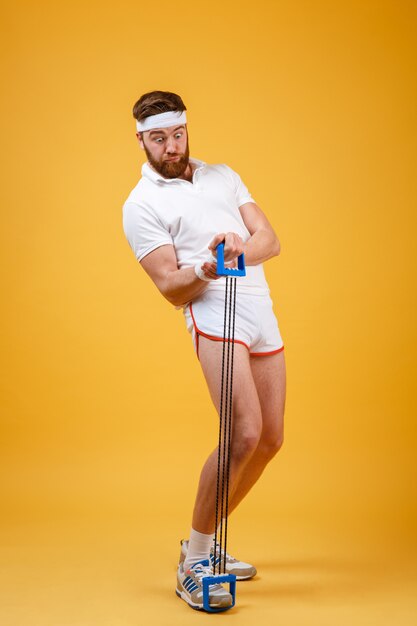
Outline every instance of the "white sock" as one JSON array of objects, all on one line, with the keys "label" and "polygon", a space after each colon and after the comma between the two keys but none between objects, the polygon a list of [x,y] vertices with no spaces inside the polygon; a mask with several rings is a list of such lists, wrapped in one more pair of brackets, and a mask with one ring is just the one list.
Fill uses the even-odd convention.
[{"label": "white sock", "polygon": [[184,570],[186,571],[196,563],[202,560],[210,560],[210,551],[213,541],[213,534],[204,534],[192,529],[191,530],[187,553],[184,563]]}]

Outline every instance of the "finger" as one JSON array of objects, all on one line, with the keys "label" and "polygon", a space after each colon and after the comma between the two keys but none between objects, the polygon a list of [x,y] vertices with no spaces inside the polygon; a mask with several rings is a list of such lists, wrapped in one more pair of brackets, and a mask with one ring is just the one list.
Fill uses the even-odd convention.
[{"label": "finger", "polygon": [[241,237],[236,233],[231,233],[232,236],[231,241],[234,248],[238,255],[242,253],[243,251],[244,243]]},{"label": "finger", "polygon": [[221,243],[225,238],[226,234],[224,233],[220,233],[216,235],[210,243],[208,247],[212,252],[214,252],[220,242]]},{"label": "finger", "polygon": [[205,263],[202,268],[204,272],[208,277],[213,278],[217,277],[217,269],[216,264],[212,263]]},{"label": "finger", "polygon": [[224,253],[225,261],[230,261],[237,258],[243,252],[244,248],[244,243],[241,237],[236,233],[231,232],[226,234],[225,241],[225,248]]}]

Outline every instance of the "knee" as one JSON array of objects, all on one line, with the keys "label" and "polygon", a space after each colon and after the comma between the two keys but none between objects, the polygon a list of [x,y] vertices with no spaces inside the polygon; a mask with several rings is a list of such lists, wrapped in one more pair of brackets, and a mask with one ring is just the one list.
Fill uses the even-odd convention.
[{"label": "knee", "polygon": [[251,429],[240,433],[233,443],[232,446],[232,456],[236,463],[246,462],[254,453],[259,445],[260,437],[260,432],[255,429]]},{"label": "knee", "polygon": [[257,454],[261,456],[267,461],[271,460],[279,451],[282,448],[284,440],[283,432],[278,433],[280,434],[274,436],[270,435],[264,436],[260,439],[257,450]]}]

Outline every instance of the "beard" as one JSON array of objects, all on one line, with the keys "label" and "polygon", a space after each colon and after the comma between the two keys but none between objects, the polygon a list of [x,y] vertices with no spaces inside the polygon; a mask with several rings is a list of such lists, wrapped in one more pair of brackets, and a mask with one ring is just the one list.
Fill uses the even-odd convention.
[{"label": "beard", "polygon": [[177,178],[183,175],[189,163],[189,147],[188,138],[185,152],[182,154],[173,154],[168,158],[179,157],[179,159],[175,161],[155,160],[144,143],[144,147],[148,160],[154,169],[165,178]]}]

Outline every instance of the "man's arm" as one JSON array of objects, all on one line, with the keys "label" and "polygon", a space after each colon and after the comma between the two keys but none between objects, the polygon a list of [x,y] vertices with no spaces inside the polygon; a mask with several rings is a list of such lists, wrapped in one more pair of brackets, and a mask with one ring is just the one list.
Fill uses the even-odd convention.
[{"label": "man's arm", "polygon": [[153,281],[161,293],[169,302],[175,306],[181,306],[194,298],[204,292],[209,283],[198,278],[193,267],[178,269],[174,245],[162,245],[145,256],[141,261],[142,266]]},{"label": "man's arm", "polygon": [[215,236],[209,245],[209,249],[215,254],[215,249],[220,242],[225,238],[225,260],[233,260],[243,251],[245,258],[245,265],[250,266],[257,265],[275,256],[278,256],[280,252],[280,243],[273,229],[268,220],[260,208],[254,202],[249,202],[240,206],[239,209],[246,227],[251,235],[250,239],[244,243],[238,235],[233,233],[221,233]]},{"label": "man's arm", "polygon": [[257,265],[275,256],[278,256],[280,252],[280,243],[271,225],[262,210],[254,202],[250,202],[238,207],[246,227],[251,235],[250,239],[244,244],[245,265]]}]

